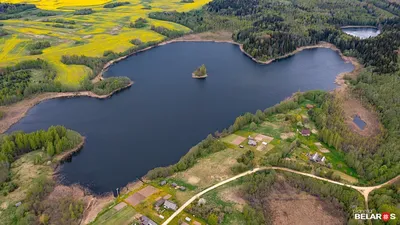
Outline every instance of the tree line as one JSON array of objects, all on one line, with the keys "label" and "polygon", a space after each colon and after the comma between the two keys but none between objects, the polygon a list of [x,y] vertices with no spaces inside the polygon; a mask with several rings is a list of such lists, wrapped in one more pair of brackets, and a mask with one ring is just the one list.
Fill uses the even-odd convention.
[{"label": "tree line", "polygon": [[0,162],[4,162],[11,163],[18,157],[28,152],[39,150],[45,151],[49,156],[53,156],[69,149],[71,149],[81,142],[81,137],[76,133],[68,130],[62,126],[51,126],[47,131],[43,130],[36,131],[31,133],[25,133],[21,131],[15,132],[9,135],[5,135],[1,137],[0,148]]}]

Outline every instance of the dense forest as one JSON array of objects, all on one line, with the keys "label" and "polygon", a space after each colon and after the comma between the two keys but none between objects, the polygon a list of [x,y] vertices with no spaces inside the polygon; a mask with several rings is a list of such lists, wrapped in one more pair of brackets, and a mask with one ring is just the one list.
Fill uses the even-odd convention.
[{"label": "dense forest", "polygon": [[104,8],[115,8],[121,6],[127,5],[131,3],[129,2],[113,2],[111,3],[106,4],[105,3]]},{"label": "dense forest", "polygon": [[400,182],[395,183],[376,190],[371,193],[369,199],[369,208],[377,212],[390,212],[396,214],[396,220],[391,220],[387,223],[378,220],[372,221],[374,225],[380,225],[387,224],[392,225],[399,224],[400,220],[399,216],[400,214],[400,210],[399,206],[400,202]]},{"label": "dense forest", "polygon": [[12,163],[14,159],[21,155],[32,151],[39,150],[43,150],[50,156],[57,154],[74,147],[81,141],[81,137],[72,131],[68,131],[65,127],[61,126],[52,126],[46,131],[42,130],[30,133],[25,133],[21,131],[13,133],[9,135],[5,135],[1,136],[0,141],[0,162]]}]

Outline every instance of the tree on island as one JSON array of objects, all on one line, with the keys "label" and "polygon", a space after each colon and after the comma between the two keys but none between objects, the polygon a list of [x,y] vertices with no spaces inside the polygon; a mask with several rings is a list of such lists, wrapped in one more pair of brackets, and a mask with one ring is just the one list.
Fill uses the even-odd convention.
[{"label": "tree on island", "polygon": [[202,65],[193,72],[192,74],[194,78],[204,78],[208,76],[207,73],[207,71],[205,66],[204,64]]}]

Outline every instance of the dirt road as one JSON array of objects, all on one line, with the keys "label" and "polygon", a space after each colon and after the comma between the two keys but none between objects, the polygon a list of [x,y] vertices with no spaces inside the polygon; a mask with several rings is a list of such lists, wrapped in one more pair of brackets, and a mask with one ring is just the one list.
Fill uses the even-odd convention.
[{"label": "dirt road", "polygon": [[245,172],[218,183],[202,191],[191,198],[186,202],[166,220],[162,225],[167,225],[189,205],[194,201],[206,193],[219,187],[225,184],[240,178],[259,171],[266,170],[277,170],[289,172],[301,175],[310,177],[335,184],[348,187],[356,190],[360,192],[365,198],[366,206],[368,206],[368,199],[369,193],[376,189],[378,189],[385,185],[392,183],[400,178],[400,175],[382,184],[374,186],[367,187],[363,187],[346,184],[336,181],[331,180],[326,178],[319,177],[315,175],[307,173],[297,171],[286,168],[278,167],[259,167],[261,168],[256,168],[250,171]]}]

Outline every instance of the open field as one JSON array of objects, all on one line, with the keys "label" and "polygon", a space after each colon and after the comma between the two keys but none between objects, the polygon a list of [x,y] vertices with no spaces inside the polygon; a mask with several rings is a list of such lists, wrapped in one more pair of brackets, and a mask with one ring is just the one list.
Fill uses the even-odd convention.
[{"label": "open field", "polygon": [[[106,51],[122,52],[134,46],[130,41],[134,39],[140,39],[143,43],[162,40],[166,37],[151,30],[150,25],[161,26],[174,30],[189,32],[188,28],[174,23],[149,19],[147,15],[151,12],[175,10],[180,11],[187,11],[198,8],[210,1],[208,0],[197,0],[193,3],[182,3],[178,0],[171,1],[163,0],[146,1],[130,0],[128,5],[112,8],[104,8],[104,4],[110,2],[106,0],[98,0],[84,1],[70,0],[60,1],[30,0],[26,1],[18,0],[6,0],[2,3],[28,3],[35,4],[39,9],[51,10],[57,13],[57,15],[45,17],[31,16],[27,18],[3,20],[3,28],[12,34],[0,38],[0,67],[11,65],[24,60],[41,58],[51,63],[57,71],[56,80],[67,86],[78,86],[81,80],[92,72],[86,66],[66,66],[59,61],[63,55],[81,55],[99,57]],[[43,40],[51,42],[51,47],[44,49],[42,55],[30,55],[25,46],[30,43]],[[142,28],[132,28],[128,26],[140,17],[148,19],[148,24]],[[74,10],[88,8],[94,9],[94,13],[87,15],[74,15]],[[56,19],[73,22],[69,28],[57,27]]]}]

